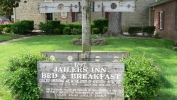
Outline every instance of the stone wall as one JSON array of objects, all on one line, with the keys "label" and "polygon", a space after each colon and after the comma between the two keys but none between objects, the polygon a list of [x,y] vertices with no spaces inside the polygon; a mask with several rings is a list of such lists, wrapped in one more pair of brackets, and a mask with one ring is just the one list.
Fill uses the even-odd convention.
[{"label": "stone wall", "polygon": [[[20,4],[19,2],[19,7],[15,8],[14,11],[14,17],[15,21],[28,20],[34,20],[35,26],[36,29],[38,25],[41,22],[45,22],[46,20],[46,15],[44,14],[40,14],[39,11],[39,3],[44,2],[44,0],[26,0],[27,2],[28,3],[24,3],[24,0],[21,0]],[[136,3],[136,11],[134,12],[123,12],[122,17],[122,21],[123,29],[125,29],[131,26],[139,26],[148,25],[149,17],[149,11],[148,9],[150,4],[154,2],[154,0],[137,0]],[[67,18],[61,18],[61,13],[53,13],[53,20],[60,20],[62,24],[63,23],[71,23],[72,21],[72,17],[70,13],[68,11],[67,16]],[[96,19],[105,18],[105,16],[102,16],[102,13],[92,12],[92,16],[91,21],[95,20]],[[54,2],[57,2],[61,0],[59,0],[54,0]]]}]

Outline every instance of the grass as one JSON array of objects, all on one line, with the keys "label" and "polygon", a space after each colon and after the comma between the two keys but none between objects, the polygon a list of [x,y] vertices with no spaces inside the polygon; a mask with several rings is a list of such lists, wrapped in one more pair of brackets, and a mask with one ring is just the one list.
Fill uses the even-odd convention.
[{"label": "grass", "polygon": [[[177,52],[171,50],[171,47],[175,44],[172,42],[167,40],[157,39],[132,38],[107,38],[106,41],[107,41],[107,45],[103,46],[92,46],[92,51],[125,51],[130,52],[130,56],[137,55],[144,55],[147,57],[151,58],[155,61],[156,65],[160,66],[162,75],[163,75],[163,88],[160,89],[160,92],[158,96],[153,100],[176,100],[177,96],[177,66],[176,68],[177,62]],[[40,54],[41,51],[47,51],[64,50],[68,50],[72,51],[76,50],[80,50],[83,48],[80,46],[73,46],[72,44],[72,40],[73,38],[77,38],[77,36],[40,36],[36,37],[30,38],[23,40],[22,40],[15,42],[2,45],[0,45],[0,76],[3,76],[5,72],[6,66],[8,64],[8,60],[10,57],[19,55],[25,52]],[[0,100],[12,100],[11,95],[8,88],[4,86],[3,85],[3,79],[4,78],[0,77]]]},{"label": "grass", "polygon": [[15,38],[19,38],[20,36],[19,35],[11,34],[0,34],[0,42],[13,39]]}]

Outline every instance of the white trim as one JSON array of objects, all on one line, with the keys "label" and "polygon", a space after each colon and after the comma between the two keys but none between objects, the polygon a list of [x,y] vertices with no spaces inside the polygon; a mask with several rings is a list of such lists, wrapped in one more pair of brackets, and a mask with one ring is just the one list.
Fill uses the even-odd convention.
[{"label": "white trim", "polygon": [[160,22],[159,25],[160,23],[160,29],[163,29],[163,19],[164,15],[163,17],[163,11],[160,11],[160,20],[159,18]]}]

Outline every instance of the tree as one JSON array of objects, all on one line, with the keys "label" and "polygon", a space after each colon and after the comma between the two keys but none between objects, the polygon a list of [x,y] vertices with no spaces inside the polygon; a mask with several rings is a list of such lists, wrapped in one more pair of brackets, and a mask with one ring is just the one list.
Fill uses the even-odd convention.
[{"label": "tree", "polygon": [[20,0],[1,0],[0,2],[0,6],[2,9],[2,11],[4,11],[6,17],[11,17],[9,16],[13,14],[13,9],[14,7],[18,7]]},{"label": "tree", "polygon": [[122,29],[121,20],[122,12],[110,12],[109,15],[108,28],[108,32],[107,30],[106,36],[112,36],[110,37],[115,36],[121,36],[123,34]]}]

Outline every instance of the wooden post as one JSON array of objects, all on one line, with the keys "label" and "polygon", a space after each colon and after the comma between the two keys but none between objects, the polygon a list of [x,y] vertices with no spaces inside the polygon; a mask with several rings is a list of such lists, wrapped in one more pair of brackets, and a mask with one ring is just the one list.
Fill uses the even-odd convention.
[{"label": "wooden post", "polygon": [[90,25],[91,21],[90,23],[91,19],[91,10],[90,6],[91,8],[91,4],[90,0],[82,0],[82,6],[83,4],[82,9],[82,51],[85,52],[90,52],[91,50],[91,37],[90,39],[91,35],[90,37],[91,33],[91,23]]}]

